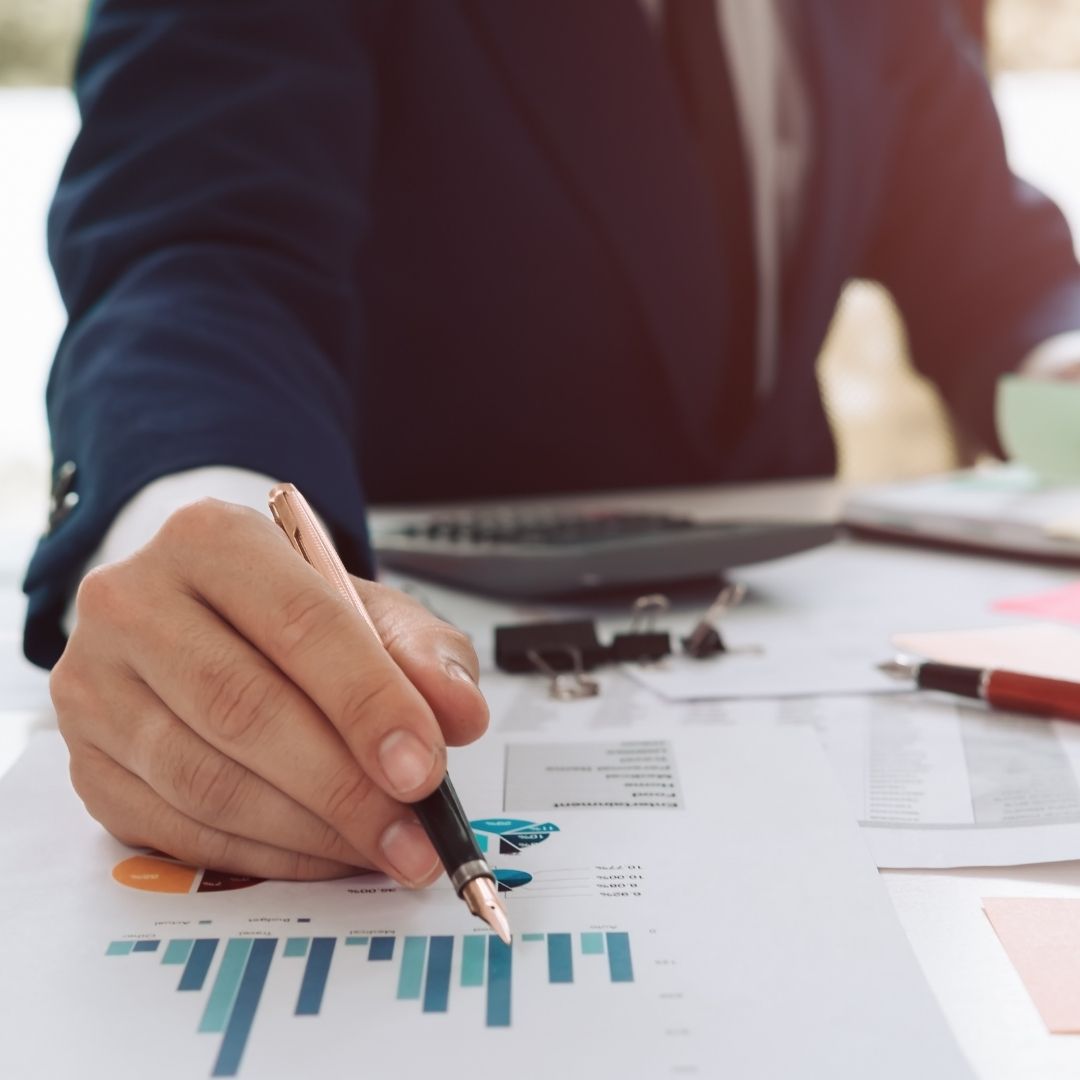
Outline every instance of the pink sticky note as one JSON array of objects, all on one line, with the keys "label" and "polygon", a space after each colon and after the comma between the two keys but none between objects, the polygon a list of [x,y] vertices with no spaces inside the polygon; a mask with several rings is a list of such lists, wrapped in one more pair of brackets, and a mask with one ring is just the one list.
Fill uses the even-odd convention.
[{"label": "pink sticky note", "polygon": [[1063,587],[1031,595],[1003,599],[992,605],[996,611],[1025,614],[1058,621],[1080,623],[1080,581]]},{"label": "pink sticky note", "polygon": [[1009,957],[1049,1030],[1054,1033],[1080,1033],[1080,899],[1030,898],[983,898],[983,908]]}]

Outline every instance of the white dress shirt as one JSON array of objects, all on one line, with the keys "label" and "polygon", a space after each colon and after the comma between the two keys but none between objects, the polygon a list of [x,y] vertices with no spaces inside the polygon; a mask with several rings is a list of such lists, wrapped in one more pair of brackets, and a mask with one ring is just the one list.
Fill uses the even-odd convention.
[{"label": "white dress shirt", "polygon": [[[162,477],[146,485],[122,507],[98,547],[89,558],[83,574],[97,567],[119,561],[129,556],[147,543],[175,510],[204,498],[211,497],[268,513],[268,494],[277,481],[263,474],[229,466],[208,466],[183,471]],[[75,624],[74,595],[69,602],[63,620],[64,631],[69,635]]]}]

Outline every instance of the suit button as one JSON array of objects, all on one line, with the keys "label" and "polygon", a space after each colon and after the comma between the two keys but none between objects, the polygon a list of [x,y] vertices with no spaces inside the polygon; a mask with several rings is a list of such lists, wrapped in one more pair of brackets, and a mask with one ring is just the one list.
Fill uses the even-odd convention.
[{"label": "suit button", "polygon": [[50,508],[47,531],[51,532],[66,520],[79,502],[79,495],[74,489],[77,467],[73,461],[66,461],[57,470],[51,493]]}]

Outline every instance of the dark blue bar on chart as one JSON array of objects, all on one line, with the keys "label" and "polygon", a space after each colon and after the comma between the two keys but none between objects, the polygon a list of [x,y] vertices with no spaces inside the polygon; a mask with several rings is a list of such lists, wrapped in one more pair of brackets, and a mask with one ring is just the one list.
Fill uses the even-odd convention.
[{"label": "dark blue bar on chart", "polygon": [[547,942],[549,977],[549,983],[573,983],[573,972],[571,946],[571,935],[564,933],[549,933],[547,937]]},{"label": "dark blue bar on chart", "polygon": [[197,991],[202,989],[205,979],[218,944],[218,939],[197,939],[194,943],[185,966],[178,985],[178,991]]},{"label": "dark blue bar on chart", "polygon": [[249,956],[217,1058],[211,1076],[216,1077],[236,1077],[277,943],[277,939],[260,938],[253,941]]},{"label": "dark blue bar on chart", "polygon": [[489,939],[488,954],[486,1016],[486,1025],[490,1027],[506,1027],[510,1025],[511,1017],[511,993],[512,949],[500,939],[492,935]]},{"label": "dark blue bar on chart", "polygon": [[312,939],[295,1011],[295,1015],[318,1015],[323,997],[335,945],[335,937],[316,937]]},{"label": "dark blue bar on chart", "polygon": [[159,945],[159,940],[149,940],[145,939],[136,941],[133,946],[133,952],[157,952]]},{"label": "dark blue bar on chart", "polygon": [[394,954],[395,936],[383,936],[381,937],[372,937],[369,946],[368,961],[392,960]]},{"label": "dark blue bar on chart", "polygon": [[611,982],[633,982],[634,980],[628,933],[624,932],[607,932],[606,937]]},{"label": "dark blue bar on chart", "polygon": [[427,970],[422,1009],[426,1013],[447,1012],[453,948],[453,936],[432,936],[429,941]]}]

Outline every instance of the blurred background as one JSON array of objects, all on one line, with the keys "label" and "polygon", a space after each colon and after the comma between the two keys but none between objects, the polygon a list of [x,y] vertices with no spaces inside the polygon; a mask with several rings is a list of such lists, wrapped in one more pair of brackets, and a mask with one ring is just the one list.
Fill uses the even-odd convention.
[{"label": "blurred background", "polygon": [[[935,389],[912,371],[900,318],[885,291],[867,283],[853,282],[845,292],[819,364],[819,377],[840,453],[840,475],[851,483],[885,481],[927,474],[970,463],[954,444],[947,417]],[[1053,197],[1069,218],[1075,238],[1080,239],[1080,139],[1074,137],[1080,117],[1080,0],[939,0],[956,5],[984,50],[1014,170]]]},{"label": "blurred background", "polygon": [[[49,198],[78,122],[68,86],[87,5],[86,0],[0,0],[0,311],[4,373],[0,403],[0,492],[5,510],[0,516],[0,572],[18,574],[45,516],[48,461],[42,390],[63,319],[44,253],[44,220]],[[901,478],[949,468],[958,460],[945,416],[933,390],[913,374],[907,359],[902,326],[885,293],[871,285],[854,281],[847,290],[821,361],[821,382],[840,444],[842,478],[854,482]],[[986,61],[993,77],[1015,169],[1059,200],[1080,235],[1080,139],[1075,136],[1080,118],[1080,0],[939,0],[957,5],[985,45]],[[11,633],[19,618],[0,617],[0,633]]]}]

